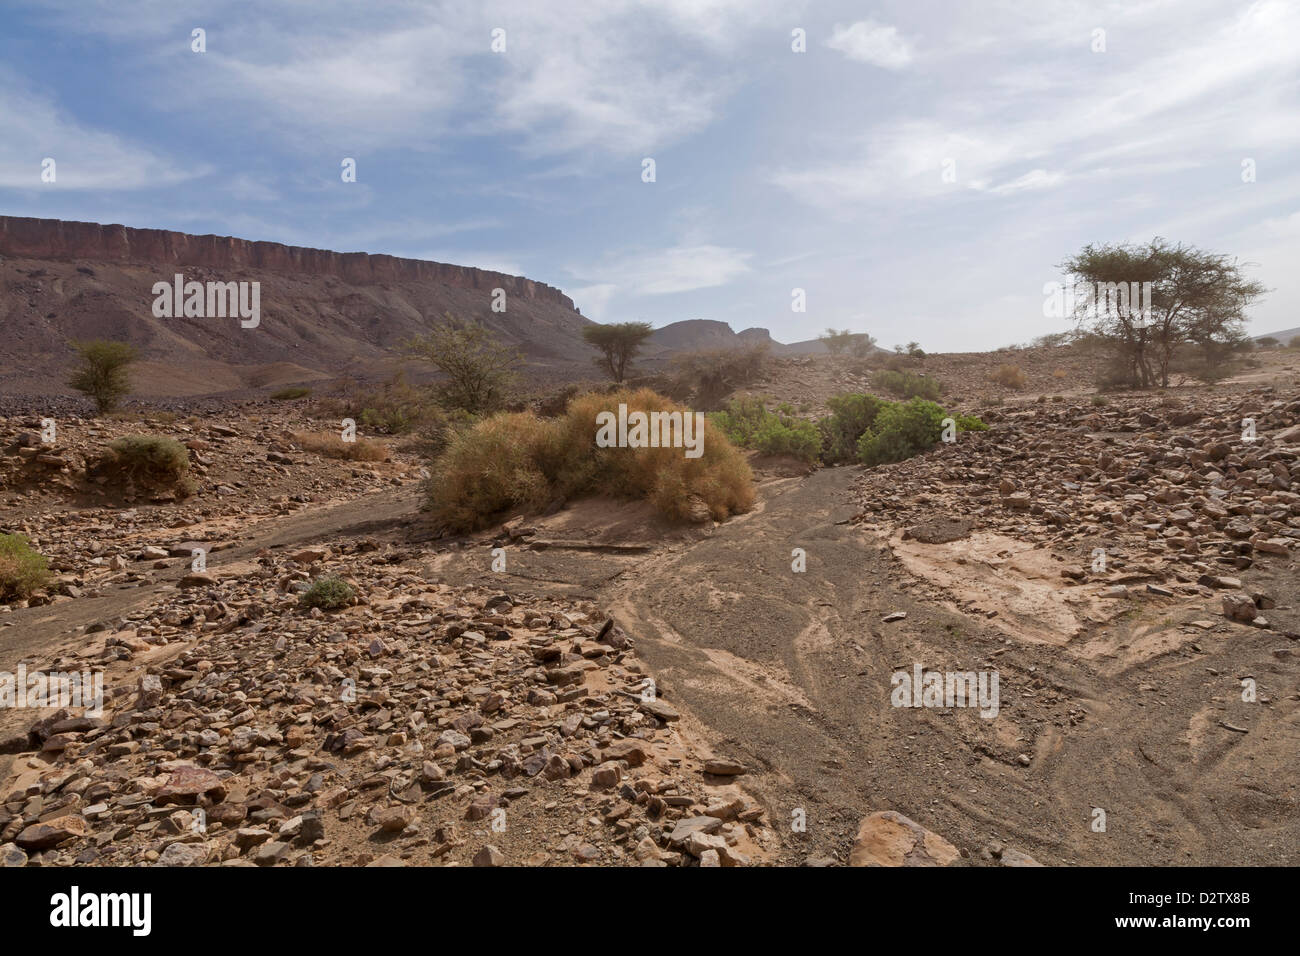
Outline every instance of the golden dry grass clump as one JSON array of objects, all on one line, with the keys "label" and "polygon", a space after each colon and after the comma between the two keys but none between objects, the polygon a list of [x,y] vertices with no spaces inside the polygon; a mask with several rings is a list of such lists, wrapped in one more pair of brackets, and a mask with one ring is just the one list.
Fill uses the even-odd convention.
[{"label": "golden dry grass clump", "polygon": [[435,519],[457,532],[482,528],[509,509],[535,513],[558,499],[597,494],[650,500],[659,512],[672,519],[712,517],[718,521],[752,507],[754,496],[751,471],[743,455],[716,429],[704,419],[699,457],[688,458],[683,447],[601,447],[597,445],[598,415],[625,406],[629,417],[635,412],[692,414],[687,409],[648,389],[577,395],[560,418],[546,419],[529,412],[496,414],[457,434],[434,465],[427,501]]},{"label": "golden dry grass clump", "polygon": [[338,432],[299,432],[294,434],[294,440],[303,450],[331,458],[354,461],[386,461],[389,456],[388,450],[383,444],[359,438],[349,442],[344,441]]},{"label": "golden dry grass clump", "polygon": [[1025,387],[1028,381],[1027,375],[1019,366],[1008,364],[1002,365],[990,375],[990,379],[996,384],[1006,387],[1018,389]]}]

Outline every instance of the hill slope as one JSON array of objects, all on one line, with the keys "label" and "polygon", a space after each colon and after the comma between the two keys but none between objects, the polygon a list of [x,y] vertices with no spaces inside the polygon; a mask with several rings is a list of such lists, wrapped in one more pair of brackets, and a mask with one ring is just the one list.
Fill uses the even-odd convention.
[{"label": "hill slope", "polygon": [[[465,267],[365,253],[347,254],[232,238],[54,220],[0,217],[0,321],[7,332],[0,344],[0,389],[47,393],[60,387],[71,357],[71,339],[110,338],[134,343],[143,353],[136,390],[145,395],[181,395],[220,392],[349,374],[384,375],[399,359],[400,343],[450,313],[479,321],[522,350],[537,373],[563,378],[577,368],[590,368],[580,331],[588,322],[560,290],[527,279]],[[257,328],[242,328],[237,318],[158,318],[153,315],[154,282],[172,282],[177,272],[188,282],[260,282],[261,321]],[[506,291],[506,312],[492,312],[492,294],[497,287]]]}]

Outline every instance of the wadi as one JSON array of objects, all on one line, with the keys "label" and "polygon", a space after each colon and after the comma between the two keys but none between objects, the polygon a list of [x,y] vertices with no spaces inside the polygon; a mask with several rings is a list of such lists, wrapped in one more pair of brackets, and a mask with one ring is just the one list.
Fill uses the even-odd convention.
[{"label": "wadi", "polygon": [[[1118,920],[1193,917],[1161,907],[1162,892],[1232,891],[1215,920],[1258,920],[1283,896],[1250,885],[1300,861],[1300,214],[1300,183],[1286,166],[1300,91],[1300,6],[1268,0],[958,5],[812,3],[530,4],[295,4],[79,5],[18,0],[0,48],[0,799],[0,895],[21,918],[125,939],[128,927],[185,947],[218,911],[230,938],[308,945],[312,933],[366,932],[430,907],[431,890],[495,907],[510,868],[748,868],[814,868],[888,912],[1058,939],[1069,899],[1069,935]],[[953,870],[897,880],[893,867]],[[269,907],[246,891],[275,878]]]}]

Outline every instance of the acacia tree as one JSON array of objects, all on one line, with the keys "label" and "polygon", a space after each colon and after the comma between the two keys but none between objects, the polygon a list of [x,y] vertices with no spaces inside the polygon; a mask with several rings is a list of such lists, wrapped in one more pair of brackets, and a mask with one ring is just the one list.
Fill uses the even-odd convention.
[{"label": "acacia tree", "polygon": [[99,413],[103,414],[114,410],[131,388],[128,366],[137,359],[138,353],[129,343],[102,340],[74,341],[73,346],[77,352],[79,363],[68,383],[71,387],[88,395],[94,402]]},{"label": "acacia tree", "polygon": [[[1144,245],[1126,244],[1090,245],[1061,264],[1062,270],[1091,293],[1078,296],[1074,316],[1080,327],[1093,333],[1113,348],[1132,385],[1168,387],[1171,362],[1179,348],[1190,343],[1199,346],[1208,364],[1243,340],[1244,310],[1251,300],[1267,291],[1261,283],[1247,279],[1235,258],[1156,238]],[[1142,288],[1149,282],[1149,307]]]},{"label": "acacia tree", "polygon": [[501,407],[517,379],[517,373],[522,361],[521,353],[498,342],[485,327],[475,322],[459,321],[449,313],[445,313],[445,324],[434,327],[426,334],[412,338],[405,343],[405,351],[414,357],[427,361],[444,374],[446,380],[438,386],[439,398],[445,406],[476,414],[493,411]]},{"label": "acacia tree", "polygon": [[838,355],[844,352],[853,343],[854,333],[848,329],[838,330],[828,327],[819,338],[831,354]]},{"label": "acacia tree", "polygon": [[596,365],[606,371],[616,383],[622,383],[628,367],[639,351],[643,343],[653,332],[651,324],[643,322],[625,322],[605,325],[593,324],[583,328],[582,333],[584,340],[602,353],[595,359]]}]

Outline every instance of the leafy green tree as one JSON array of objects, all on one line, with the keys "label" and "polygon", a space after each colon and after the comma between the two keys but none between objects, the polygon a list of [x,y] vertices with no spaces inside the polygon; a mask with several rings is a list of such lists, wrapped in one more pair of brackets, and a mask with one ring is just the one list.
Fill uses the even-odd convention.
[{"label": "leafy green tree", "polygon": [[88,395],[94,401],[98,413],[103,414],[115,410],[131,389],[129,365],[137,359],[137,351],[127,343],[103,340],[73,341],[79,363],[68,382],[69,386]]},{"label": "leafy green tree", "polygon": [[[1260,283],[1246,278],[1239,263],[1227,256],[1156,238],[1144,245],[1125,244],[1089,245],[1061,265],[1074,280],[1086,283],[1095,295],[1081,297],[1076,306],[1075,320],[1110,345],[1131,384],[1143,387],[1168,386],[1171,362],[1180,347],[1194,342],[1208,357],[1233,350],[1241,338],[1247,304],[1268,290]],[[1151,283],[1149,315],[1132,296],[1145,283]],[[1128,309],[1112,307],[1127,301]]]},{"label": "leafy green tree", "polygon": [[606,371],[616,383],[622,383],[629,365],[653,330],[648,322],[625,322],[604,325],[595,324],[584,327],[582,334],[585,341],[602,353],[595,359],[596,365]]}]

